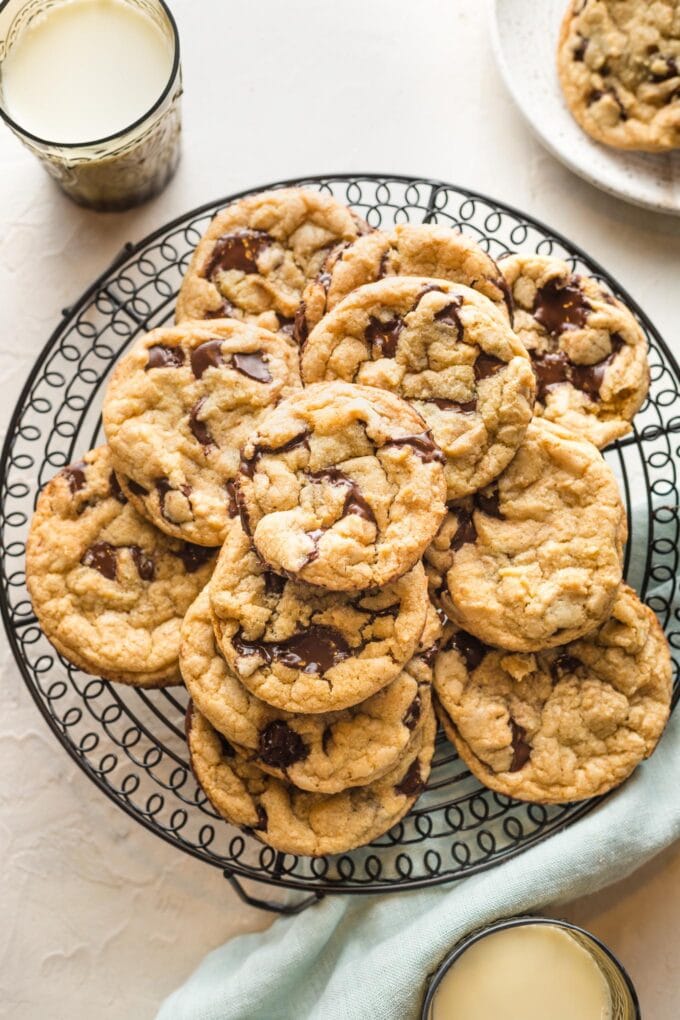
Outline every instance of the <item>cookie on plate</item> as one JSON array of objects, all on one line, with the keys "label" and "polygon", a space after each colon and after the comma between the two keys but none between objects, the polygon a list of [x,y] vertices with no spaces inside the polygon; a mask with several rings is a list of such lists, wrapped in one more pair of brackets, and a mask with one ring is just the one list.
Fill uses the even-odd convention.
[{"label": "cookie on plate", "polygon": [[415,653],[426,619],[428,604],[426,577],[421,563],[380,591],[346,593],[325,590],[275,574],[263,564],[237,519],[230,524],[210,591],[216,637],[228,664],[244,685],[263,701],[289,712],[329,712],[359,703],[393,680]]},{"label": "cookie on plate", "polygon": [[432,666],[428,656],[414,658],[387,686],[357,706],[343,711],[320,714],[289,713],[273,707],[260,700],[244,686],[222,656],[214,637],[208,592],[204,590],[186,614],[182,630],[180,668],[192,701],[208,720],[239,752],[266,772],[312,792],[335,793],[351,786],[364,785],[381,776],[396,764],[423,723],[430,707]]},{"label": "cookie on plate", "polygon": [[27,583],[35,612],[46,636],[61,655],[86,672],[136,686],[153,687],[181,683],[178,664],[180,631],[183,615],[209,579],[215,560],[215,551],[181,542],[160,532],[134,510],[118,484],[108,447],[99,447],[58,473],[40,493],[27,544]]},{"label": "cookie on plate", "polygon": [[192,767],[199,784],[217,812],[228,821],[249,830],[259,839],[282,852],[312,856],[344,852],[370,842],[388,830],[408,812],[424,789],[429,775],[434,748],[436,725],[433,712],[427,714],[424,725],[414,737],[406,753],[388,773],[368,784],[331,795],[301,791],[264,772],[237,752],[192,705],[187,713],[187,737]]},{"label": "cookie on plate", "polygon": [[671,659],[665,636],[653,612],[626,586],[622,586],[607,620],[596,631],[568,645],[528,655],[490,649],[463,632],[455,632],[437,655],[435,666],[435,688],[439,702],[438,711],[446,733],[469,768],[486,786],[509,797],[545,803],[569,802],[603,794],[623,781],[654,749],[668,720],[671,692]]},{"label": "cookie on plate", "polygon": [[522,253],[502,259],[501,266],[515,302],[515,330],[530,354],[538,382],[536,413],[588,438],[601,448],[630,431],[630,423],[646,397],[649,381],[646,337],[633,314],[596,279],[572,273],[568,265],[558,258]]},{"label": "cookie on plate", "polygon": [[337,245],[351,242],[370,228],[348,208],[327,195],[303,189],[291,188],[260,193],[241,199],[217,213],[195,250],[179,293],[176,312],[177,320],[233,317],[255,322],[273,331],[281,331],[290,336],[303,289],[309,279],[316,275],[329,252]]},{"label": "cookie on plate", "polygon": [[680,148],[680,20],[676,1],[651,3],[616,0],[573,0],[565,14],[560,33],[557,58],[560,81],[569,109],[581,127],[597,141],[617,148],[660,152]]},{"label": "cookie on plate", "polygon": [[188,322],[179,326],[158,328],[140,338],[118,364],[107,387],[103,410],[104,427],[123,490],[135,507],[162,530],[175,537],[206,546],[218,546],[223,540],[233,495],[230,484],[239,469],[239,450],[268,409],[300,387],[296,353],[281,337],[259,327],[233,320],[217,320],[210,323]]},{"label": "cookie on plate", "polygon": [[441,578],[439,597],[454,624],[489,644],[512,651],[532,651],[567,643],[595,629],[609,615],[622,577],[622,547],[626,537],[626,517],[614,474],[593,444],[541,418],[533,420],[516,457],[493,484],[452,508],[426,556]]},{"label": "cookie on plate", "polygon": [[328,252],[321,271],[305,288],[302,303],[296,319],[296,334],[302,344],[318,322],[353,290],[388,276],[408,276],[431,277],[451,281],[471,287],[490,300],[504,319],[512,322],[512,304],[503,275],[493,258],[470,237],[444,225],[403,223],[397,225],[388,233],[374,231]]},{"label": "cookie on plate", "polygon": [[408,400],[423,418],[446,458],[447,500],[457,499],[487,484],[509,463],[521,442],[533,412],[535,382],[528,354],[504,318],[499,316],[487,298],[461,284],[414,276],[389,276],[350,293],[311,331],[301,354],[302,375],[305,383],[337,379],[387,389]]},{"label": "cookie on plate", "polygon": [[238,485],[238,500],[244,527],[263,559],[276,572],[291,575],[307,583],[342,591],[383,587],[412,568],[434,536],[445,511],[444,458],[419,414],[399,397],[382,390],[339,382],[315,384],[286,400],[268,414],[244,445]]}]

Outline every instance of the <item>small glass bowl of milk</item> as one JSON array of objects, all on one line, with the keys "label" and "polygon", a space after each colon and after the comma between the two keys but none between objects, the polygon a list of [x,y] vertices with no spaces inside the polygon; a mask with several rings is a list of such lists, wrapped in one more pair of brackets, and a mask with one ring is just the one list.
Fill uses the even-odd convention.
[{"label": "small glass bowl of milk", "polygon": [[120,210],[139,203],[160,191],[172,176],[179,160],[181,76],[178,32],[172,15],[163,0],[6,0],[0,3],[0,115],[70,197],[80,204],[100,210]]},{"label": "small glass bowl of milk", "polygon": [[593,935],[567,922],[537,917],[520,917],[502,921],[468,936],[454,947],[431,977],[423,1004],[421,1020],[640,1020],[641,1014],[636,992],[629,976],[610,950]]}]

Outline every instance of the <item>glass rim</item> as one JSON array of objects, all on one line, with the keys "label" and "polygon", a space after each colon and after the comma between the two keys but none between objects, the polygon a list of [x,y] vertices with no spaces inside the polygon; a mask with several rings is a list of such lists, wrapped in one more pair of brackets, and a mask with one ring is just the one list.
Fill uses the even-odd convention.
[{"label": "glass rim", "polygon": [[610,960],[618,970],[630,995],[635,1012],[635,1020],[641,1020],[640,1004],[634,984],[626,969],[611,949],[599,938],[585,929],[567,921],[544,917],[521,916],[502,919],[493,923],[466,936],[453,946],[434,971],[430,974],[419,1020],[428,1020],[431,1007],[437,990],[444,976],[455,962],[473,945],[498,931],[531,925],[547,925],[578,933],[595,944]]},{"label": "glass rim", "polygon": [[[162,9],[171,28],[173,40],[173,59],[167,82],[159,97],[142,115],[125,127],[108,135],[96,139],[74,142],[59,142],[43,138],[25,129],[11,117],[0,101],[0,116],[9,127],[22,137],[37,143],[42,146],[70,150],[85,148],[103,144],[123,137],[131,131],[140,126],[160,108],[168,96],[173,86],[180,64],[180,40],[176,22],[170,9],[165,0],[154,0]],[[0,14],[11,1],[12,0],[0,0]]]}]

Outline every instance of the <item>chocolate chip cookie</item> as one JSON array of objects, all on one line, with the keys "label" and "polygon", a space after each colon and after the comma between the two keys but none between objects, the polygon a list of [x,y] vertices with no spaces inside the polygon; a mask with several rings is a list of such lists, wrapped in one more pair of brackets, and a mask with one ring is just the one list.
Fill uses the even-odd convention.
[{"label": "chocolate chip cookie", "polygon": [[348,208],[327,195],[293,187],[261,193],[240,200],[217,213],[197,247],[186,274],[179,294],[176,312],[177,321],[231,317],[252,321],[273,331],[280,331],[290,337],[304,286],[318,273],[325,258],[337,245],[350,243],[370,228]]},{"label": "chocolate chip cookie", "polygon": [[245,686],[262,700],[288,712],[326,712],[345,708],[364,700],[391,681],[414,654],[425,623],[428,604],[427,580],[421,563],[380,591],[352,593],[328,591],[275,574],[263,564],[237,519],[230,525],[218,562],[218,570],[210,589],[216,636],[226,660]]},{"label": "chocolate chip cookie", "polygon": [[680,9],[674,0],[650,3],[633,0],[573,0],[563,19],[557,53],[559,77],[569,109],[582,128],[596,140],[617,148],[660,152],[680,147]]},{"label": "chocolate chip cookie", "polygon": [[601,448],[630,431],[630,422],[644,401],[649,386],[649,371],[646,339],[634,315],[595,278],[573,274],[566,262],[552,257],[522,253],[502,259],[501,266],[515,302],[515,330],[530,354],[538,384],[536,413],[588,438]]},{"label": "chocolate chip cookie", "polygon": [[468,634],[456,631],[440,651],[435,662],[435,687],[440,705],[439,712],[445,731],[472,772],[489,788],[515,798],[546,803],[568,802],[603,794],[623,781],[654,749],[668,720],[671,691],[671,661],[667,642],[653,612],[641,603],[632,589],[622,585],[609,618],[596,631],[571,644],[532,654],[514,654],[489,648]]},{"label": "chocolate chip cookie", "polygon": [[109,449],[101,446],[61,471],[46,486],[39,497],[27,544],[27,583],[35,612],[45,634],[60,654],[86,672],[136,686],[153,687],[181,682],[178,664],[180,629],[184,613],[210,578],[215,558],[214,551],[168,537],[139,515],[125,497],[115,475]]},{"label": "chocolate chip cookie", "polygon": [[392,276],[357,289],[334,307],[310,333],[301,355],[302,374],[305,383],[339,379],[389,390],[408,400],[423,418],[446,459],[444,465],[448,500],[457,499],[489,483],[509,463],[521,442],[533,412],[535,382],[527,352],[510,327],[484,296],[461,284],[414,276]]},{"label": "chocolate chip cookie", "polygon": [[287,780],[299,788],[314,792],[335,793],[351,786],[364,785],[383,775],[395,765],[424,721],[430,707],[431,657],[415,658],[383,689],[352,709],[322,714],[294,714],[274,708],[254,696],[241,682],[225,661],[214,638],[209,597],[206,588],[186,614],[182,630],[180,669],[193,702],[215,728],[243,755],[268,773]]},{"label": "chocolate chip cookie", "polygon": [[104,427],[123,490],[135,507],[167,534],[202,545],[217,546],[223,541],[230,506],[233,502],[233,480],[239,468],[239,450],[268,409],[300,387],[296,354],[282,338],[254,325],[231,320],[217,320],[211,323],[195,322],[157,329],[141,337],[119,362],[110,380],[103,407]]},{"label": "chocolate chip cookie", "polygon": [[451,281],[471,287],[490,300],[505,320],[512,322],[512,302],[503,276],[494,260],[471,238],[444,225],[402,223],[388,233],[374,231],[328,252],[319,275],[308,283],[296,321],[296,336],[302,343],[318,322],[353,290],[388,276],[407,276],[430,277]]},{"label": "chocolate chip cookie", "polygon": [[259,839],[281,852],[311,856],[341,853],[365,844],[387,831],[405,815],[425,788],[433,756],[436,725],[432,711],[427,714],[423,727],[414,737],[406,753],[388,773],[369,784],[329,795],[302,791],[264,772],[233,748],[193,706],[187,714],[187,737],[194,774],[216,811],[228,821],[248,830]]},{"label": "chocolate chip cookie", "polygon": [[404,401],[387,391],[340,382],[314,384],[283,402],[263,420],[244,446],[237,495],[244,527],[263,559],[273,570],[328,589],[345,591],[381,587],[412,569],[433,537],[445,512],[444,456],[434,441],[423,419]]},{"label": "chocolate chip cookie", "polygon": [[594,445],[541,418],[533,420],[516,457],[493,484],[452,508],[426,556],[441,578],[440,597],[447,613],[456,625],[491,645],[515,651],[533,651],[567,643],[595,629],[609,615],[622,577],[622,548],[626,535],[626,519],[614,474]]}]

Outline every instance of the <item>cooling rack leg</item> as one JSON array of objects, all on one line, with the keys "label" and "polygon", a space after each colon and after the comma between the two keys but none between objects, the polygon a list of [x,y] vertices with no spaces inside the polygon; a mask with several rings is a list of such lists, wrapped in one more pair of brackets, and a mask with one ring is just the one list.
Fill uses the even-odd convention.
[{"label": "cooling rack leg", "polygon": [[320,893],[315,893],[293,904],[283,904],[261,899],[248,894],[239,881],[229,870],[225,869],[222,873],[234,889],[241,900],[250,906],[260,909],[287,916],[296,915],[323,899],[324,895]]}]

